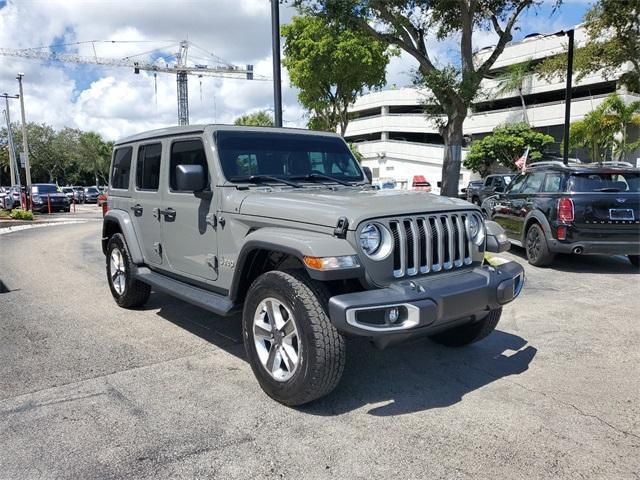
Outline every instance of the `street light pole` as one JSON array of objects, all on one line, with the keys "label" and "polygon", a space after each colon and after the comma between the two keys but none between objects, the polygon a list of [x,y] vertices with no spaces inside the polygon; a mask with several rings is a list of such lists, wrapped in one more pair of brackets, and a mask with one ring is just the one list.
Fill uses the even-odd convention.
[{"label": "street light pole", "polygon": [[18,95],[12,96],[5,93],[0,96],[5,98],[6,108],[5,112],[7,127],[8,134],[9,153],[10,169],[11,181],[12,187],[16,185],[20,186],[20,172],[18,164],[16,160],[11,125],[9,106],[8,99],[16,99],[20,97]]},{"label": "street light pole", "polygon": [[274,104],[274,119],[276,127],[282,127],[282,105],[281,82],[280,38],[279,17],[279,0],[271,0],[272,34],[272,46],[273,68]]},{"label": "street light pole", "polygon": [[[22,82],[23,73],[18,73],[16,78],[19,83],[19,92],[21,108],[22,132],[22,137],[24,161],[26,190],[27,197],[30,193],[31,187],[31,181],[29,157],[25,110],[24,103],[23,85]],[[27,199],[27,208],[29,208],[30,201]]]},{"label": "street light pole", "polygon": [[573,59],[574,53],[574,30],[571,29],[566,32],[568,39],[567,70],[565,101],[565,110],[564,133],[563,164],[568,165],[569,161],[570,117],[571,110],[572,90]]}]

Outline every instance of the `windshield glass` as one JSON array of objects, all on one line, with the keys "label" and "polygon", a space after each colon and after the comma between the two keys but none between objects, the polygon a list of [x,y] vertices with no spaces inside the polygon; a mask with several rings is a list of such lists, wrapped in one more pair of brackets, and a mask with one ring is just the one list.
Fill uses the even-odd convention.
[{"label": "windshield glass", "polygon": [[33,188],[35,192],[36,193],[41,194],[58,193],[59,191],[58,187],[56,185],[50,184],[45,184],[43,185],[34,185]]},{"label": "windshield glass", "polygon": [[571,175],[568,184],[568,191],[575,192],[596,192],[600,191],[621,192],[640,192],[640,174],[633,172],[624,172],[622,173],[593,173],[577,174]]},{"label": "windshield glass", "polygon": [[90,187],[85,190],[89,193],[99,193],[97,189],[94,187]]},{"label": "windshield glass", "polygon": [[328,175],[344,181],[355,182],[364,180],[361,170],[346,144],[340,138],[312,135],[290,134],[286,133],[226,131],[222,130],[215,133],[216,142],[223,172],[227,179],[234,179],[246,178],[253,175],[264,175],[287,179],[304,177],[313,173]]}]

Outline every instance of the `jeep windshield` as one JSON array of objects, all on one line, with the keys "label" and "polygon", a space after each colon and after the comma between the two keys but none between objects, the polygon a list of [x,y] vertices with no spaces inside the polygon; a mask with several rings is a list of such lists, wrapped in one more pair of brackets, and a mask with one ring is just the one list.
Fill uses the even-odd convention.
[{"label": "jeep windshield", "polygon": [[283,133],[220,130],[214,134],[224,175],[229,181],[253,183],[251,179],[259,179],[290,184],[291,181],[302,181],[347,184],[364,181],[363,174],[348,147],[340,138],[327,136]]}]

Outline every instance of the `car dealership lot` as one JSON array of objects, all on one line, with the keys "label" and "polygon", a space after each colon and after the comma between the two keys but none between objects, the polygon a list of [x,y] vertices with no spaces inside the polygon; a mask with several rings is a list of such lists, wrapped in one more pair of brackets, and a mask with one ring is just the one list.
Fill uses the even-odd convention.
[{"label": "car dealership lot", "polygon": [[349,341],[346,372],[337,390],[324,400],[300,409],[289,409],[269,399],[260,389],[245,361],[238,318],[223,319],[164,295],[153,295],[145,309],[128,311],[117,308],[106,285],[99,221],[14,232],[0,237],[0,280],[9,291],[0,297],[0,478],[147,478],[170,477],[254,478],[460,478],[475,477],[508,478],[634,478],[640,475],[637,459],[640,455],[639,340],[640,275],[625,259],[598,257],[560,257],[552,269],[531,268],[519,253],[503,255],[524,264],[528,282],[521,297],[506,308],[497,331],[479,344],[462,349],[448,349],[424,340],[380,352],[362,340]]}]

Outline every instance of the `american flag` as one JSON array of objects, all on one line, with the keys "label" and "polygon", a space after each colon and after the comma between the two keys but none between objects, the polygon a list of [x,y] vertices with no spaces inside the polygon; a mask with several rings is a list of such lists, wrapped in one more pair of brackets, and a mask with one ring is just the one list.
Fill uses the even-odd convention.
[{"label": "american flag", "polygon": [[516,166],[520,172],[525,172],[526,170],[526,164],[528,157],[529,152],[529,148],[528,146],[525,152],[515,163]]}]

